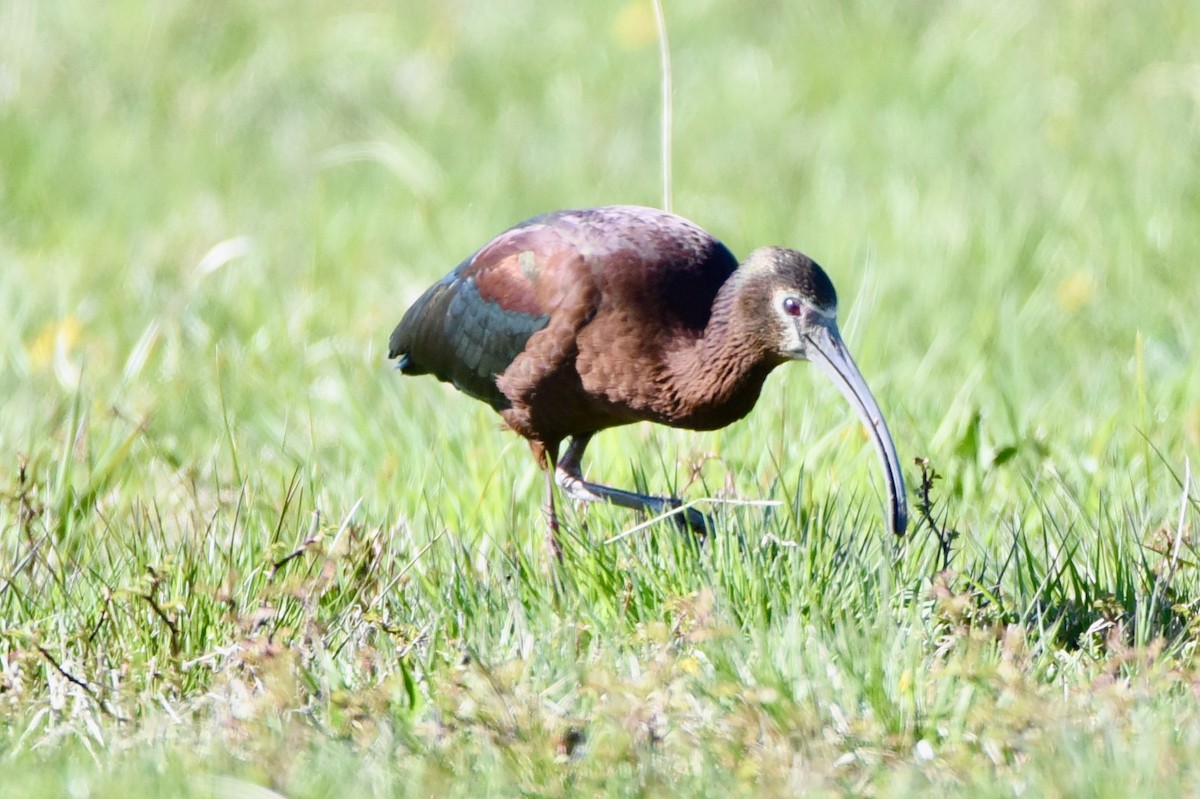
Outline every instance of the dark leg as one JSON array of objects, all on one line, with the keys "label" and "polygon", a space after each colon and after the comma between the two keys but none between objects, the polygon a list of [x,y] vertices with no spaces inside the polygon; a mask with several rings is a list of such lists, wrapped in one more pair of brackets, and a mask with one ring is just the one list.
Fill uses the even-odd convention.
[{"label": "dark leg", "polygon": [[[581,502],[607,501],[618,506],[648,512],[652,514],[665,514],[680,507],[682,503],[678,498],[657,496],[627,491],[585,481],[581,474],[581,459],[592,434],[572,436],[563,457],[558,460],[554,475],[558,485],[568,497]],[[704,515],[694,508],[689,508],[671,517],[679,524],[701,533],[708,532],[708,524]]]},{"label": "dark leg", "polygon": [[546,444],[531,440],[530,445],[539,466],[545,472],[545,496],[542,508],[548,527],[546,540],[547,548],[557,561],[561,562],[563,557],[562,549],[558,539],[559,527],[554,499],[555,485],[555,473],[554,464],[557,458],[558,443]]}]

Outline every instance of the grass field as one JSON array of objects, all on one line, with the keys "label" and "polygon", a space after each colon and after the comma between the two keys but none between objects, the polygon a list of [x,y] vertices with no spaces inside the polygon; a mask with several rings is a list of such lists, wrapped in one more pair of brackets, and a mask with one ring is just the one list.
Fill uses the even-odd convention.
[{"label": "grass field", "polygon": [[[0,0],[0,792],[13,797],[612,796],[1175,796],[1200,794],[1200,480],[1200,6],[1192,2],[777,2],[755,5],[667,2],[674,85],[674,207],[742,253],[768,242],[801,248],[825,265],[840,291],[842,332],[887,415],[906,470],[916,523],[901,543],[885,534],[879,468],[858,423],[834,388],[808,365],[780,368],[749,419],[713,434],[638,426],[601,434],[589,451],[588,476],[614,485],[782,503],[777,508],[719,507],[719,532],[698,549],[665,524],[605,544],[639,520],[625,510],[569,507],[566,560],[548,571],[542,545],[541,480],[523,444],[485,407],[430,379],[401,379],[385,362],[386,337],[411,299],[491,235],[538,211],[615,202],[660,204],[659,62],[650,2],[628,4],[141,1]],[[938,474],[922,498],[920,457]]]}]

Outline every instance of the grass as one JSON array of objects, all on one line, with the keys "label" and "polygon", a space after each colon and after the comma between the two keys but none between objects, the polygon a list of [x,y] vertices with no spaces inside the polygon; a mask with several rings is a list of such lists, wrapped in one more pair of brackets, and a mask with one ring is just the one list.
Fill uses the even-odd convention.
[{"label": "grass", "polygon": [[560,10],[537,4],[109,3],[2,1],[0,10],[0,778],[10,795],[290,796],[835,795],[1091,796],[1188,795],[1200,788],[1196,454],[1200,451],[1200,338],[1195,315],[1199,255],[1200,13],[1192,3],[772,3],[751,15],[710,4],[666,4],[674,79],[674,206],[743,253],[765,242],[801,247],[825,265],[842,293],[842,330],[886,413],[906,466],[917,523],[902,543],[886,538],[875,458],[837,392],[804,366],[780,369],[749,420],[711,434],[639,426],[603,434],[589,450],[589,476],[619,485],[780,502],[778,509],[723,507],[718,535],[698,549],[664,525],[604,544],[638,521],[620,509],[570,509],[566,560],[548,573],[541,544],[540,478],[524,448],[487,409],[434,382],[390,374],[382,344],[409,301],[489,235],[541,210],[613,202],[660,203],[658,49],[651,3]]}]

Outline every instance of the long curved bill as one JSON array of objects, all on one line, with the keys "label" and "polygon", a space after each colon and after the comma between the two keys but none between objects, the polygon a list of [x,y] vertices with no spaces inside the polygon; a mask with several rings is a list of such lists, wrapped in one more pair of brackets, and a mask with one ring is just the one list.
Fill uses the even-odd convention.
[{"label": "long curved bill", "polygon": [[834,322],[831,320],[816,327],[815,334],[805,334],[811,348],[806,354],[809,360],[817,365],[836,385],[857,412],[873,441],[882,465],[887,488],[890,513],[889,524],[892,533],[898,536],[905,534],[908,518],[905,488],[896,450],[885,421],[871,392],[844,344]]}]

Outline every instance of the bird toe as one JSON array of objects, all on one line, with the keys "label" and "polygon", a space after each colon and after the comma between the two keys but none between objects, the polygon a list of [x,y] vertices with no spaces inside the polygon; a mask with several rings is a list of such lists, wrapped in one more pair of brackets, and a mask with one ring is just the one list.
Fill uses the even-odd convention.
[{"label": "bird toe", "polygon": [[714,531],[713,518],[694,507],[684,507],[676,501],[677,512],[673,514],[672,518],[681,531],[694,534],[703,541]]}]

